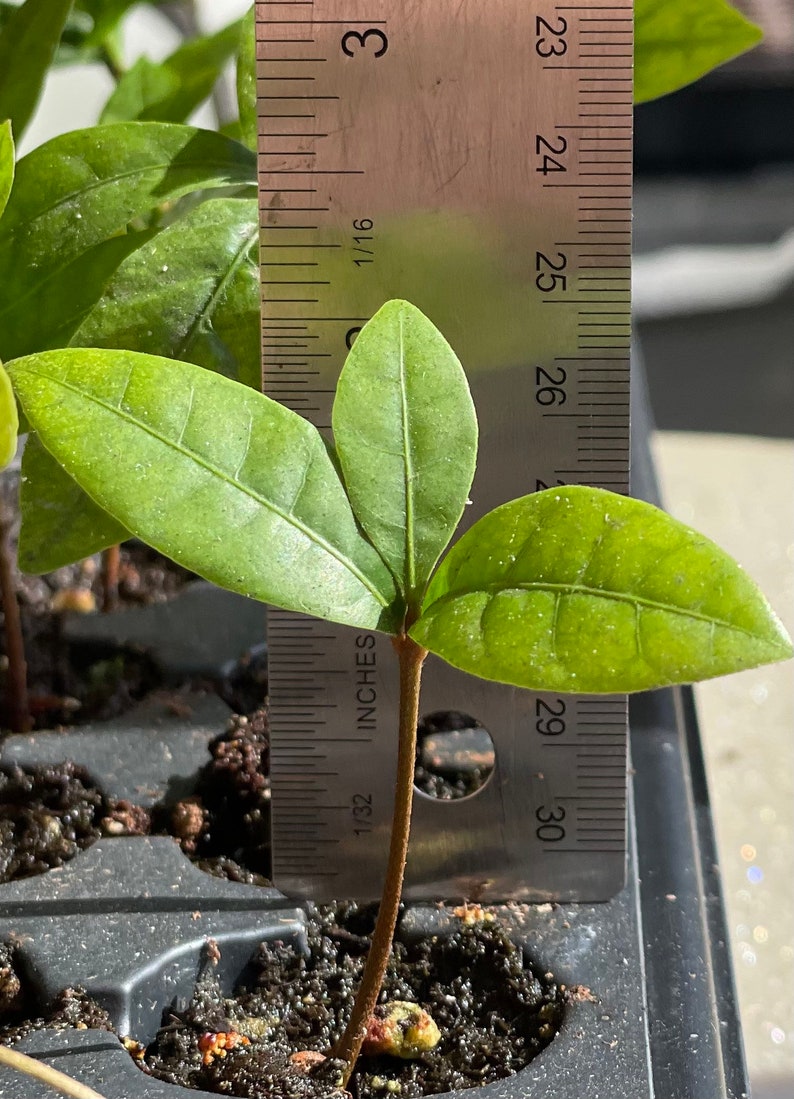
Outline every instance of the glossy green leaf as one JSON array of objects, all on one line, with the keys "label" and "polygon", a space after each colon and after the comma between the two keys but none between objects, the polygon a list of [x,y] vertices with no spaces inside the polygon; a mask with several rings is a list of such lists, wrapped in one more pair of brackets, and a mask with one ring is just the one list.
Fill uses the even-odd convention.
[{"label": "glossy green leaf", "polygon": [[47,72],[53,60],[68,15],[72,7],[72,0],[27,0],[24,4],[8,18],[0,34],[0,118],[10,118],[17,140],[22,135],[37,106]]},{"label": "glossy green leaf", "polygon": [[757,44],[764,33],[725,0],[635,0],[635,102],[640,103],[672,92],[694,81]]},{"label": "glossy green leaf", "polygon": [[1,363],[0,365],[0,469],[4,468],[13,458],[16,452],[18,428],[19,424],[16,403],[10,379]]},{"label": "glossy green leaf", "polygon": [[633,691],[708,678],[791,656],[792,645],[759,590],[730,557],[713,543],[650,505],[600,490],[574,486],[540,492],[504,505],[477,522],[452,549],[431,583],[422,616],[410,632],[416,640],[454,665],[482,677],[533,689],[593,693]]},{"label": "glossy green leaf", "polygon": [[460,520],[472,481],[476,462],[477,424],[470,392],[461,366],[445,338],[416,307],[397,299],[384,305],[359,333],[340,376],[333,411],[334,440],[350,499],[359,522],[391,569],[411,606],[421,598],[430,574]]},{"label": "glossy green leaf", "polygon": [[96,304],[105,285],[126,257],[154,235],[154,231],[120,234],[97,245],[78,257],[64,268],[54,268],[51,274],[24,303],[24,307],[7,319],[5,330],[0,337],[3,346],[16,356],[67,345],[73,333]]},{"label": "glossy green leaf", "polygon": [[39,322],[45,285],[88,249],[125,231],[129,222],[163,204],[199,189],[254,182],[256,167],[252,151],[217,134],[179,125],[131,122],[73,132],[60,136],[33,151],[17,163],[15,184],[0,225],[0,356],[10,359],[28,348],[29,330]]},{"label": "glossy green leaf", "polygon": [[208,98],[226,63],[238,48],[242,22],[236,21],[215,34],[189,40],[162,62],[154,62],[145,57],[140,58],[121,78],[102,111],[100,121],[106,123],[134,120],[176,122],[184,122],[202,102]]},{"label": "glossy green leaf", "polygon": [[276,605],[364,628],[395,630],[400,614],[392,578],[378,555],[359,532],[343,486],[316,429],[292,411],[249,388],[193,365],[136,353],[87,349],[70,349],[31,356],[9,364],[9,372],[29,421],[53,456],[95,501],[137,536],[214,583]]},{"label": "glossy green leaf", "polygon": [[0,218],[6,206],[13,184],[15,164],[15,150],[12,131],[11,122],[8,120],[0,124]]},{"label": "glossy green leaf", "polygon": [[258,213],[255,199],[213,199],[204,202],[154,237],[125,260],[107,286],[100,302],[71,339],[72,345],[128,349],[187,361],[210,368],[261,390],[260,341],[260,289],[258,259]]},{"label": "glossy green leaf", "polygon": [[22,478],[20,494],[21,522],[18,549],[18,565],[24,572],[38,574],[51,571],[94,554],[129,537],[127,529],[91,500],[43,447],[35,434],[31,434],[26,441],[22,459]]},{"label": "glossy green leaf", "polygon": [[237,65],[237,95],[240,127],[242,140],[251,148],[256,150],[258,133],[256,75],[255,9],[253,5],[242,21],[240,44]]}]

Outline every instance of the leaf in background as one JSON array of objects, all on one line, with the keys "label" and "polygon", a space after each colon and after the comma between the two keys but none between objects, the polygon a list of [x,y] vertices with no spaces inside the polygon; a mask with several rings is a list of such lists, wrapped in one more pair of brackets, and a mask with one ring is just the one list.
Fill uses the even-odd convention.
[{"label": "leaf in background", "polygon": [[276,605],[364,628],[395,630],[401,615],[391,575],[376,552],[359,531],[343,486],[316,429],[291,410],[250,389],[194,365],[129,352],[69,349],[36,355],[9,364],[9,372],[29,420],[55,458],[95,500],[138,537],[217,584]]},{"label": "leaf in background", "polygon": [[418,309],[403,300],[388,301],[363,328],[351,349],[339,380],[332,417],[335,444],[349,496],[358,520],[391,569],[410,605],[421,599],[429,575],[456,528],[465,506],[476,464],[477,424],[470,392],[461,365],[444,337]]},{"label": "leaf in background", "polygon": [[18,428],[19,425],[15,398],[10,378],[0,363],[0,470],[6,467],[14,457],[16,452]]},{"label": "leaf in background", "polygon": [[756,45],[764,33],[725,0],[635,0],[635,102],[640,103],[672,92],[696,80],[710,71]]},{"label": "leaf in background", "polygon": [[126,257],[154,235],[156,230],[125,233],[100,243],[81,255],[65,267],[55,269],[6,321],[5,329],[0,336],[4,347],[15,356],[66,346],[75,331],[97,303],[105,285]]},{"label": "leaf in background", "polygon": [[76,0],[76,9],[86,13],[92,18],[93,27],[90,33],[86,36],[85,47],[90,49],[100,46],[105,39],[116,31],[122,19],[129,9],[141,0]]},{"label": "leaf in background", "polygon": [[26,441],[22,459],[22,477],[20,495],[21,521],[18,550],[18,565],[25,573],[42,574],[83,559],[129,537],[127,530],[90,499],[44,448],[35,434],[31,434]]},{"label": "leaf in background", "polygon": [[258,128],[256,82],[256,49],[255,26],[255,10],[254,5],[241,21],[241,30],[240,45],[237,63],[237,77],[236,82],[239,117],[242,139],[250,148],[257,150]]},{"label": "leaf in background", "polygon": [[12,131],[11,122],[8,120],[0,124],[0,216],[1,218],[13,185],[15,163],[15,150]]},{"label": "leaf in background", "polygon": [[592,693],[635,691],[726,674],[791,656],[791,643],[757,587],[725,552],[712,542],[648,504],[595,489],[574,486],[540,492],[503,505],[476,523],[451,550],[431,583],[421,618],[410,631],[415,640],[457,667],[477,675],[531,689]]},{"label": "leaf in background", "polygon": [[260,289],[258,258],[258,212],[256,199],[213,199],[202,203],[129,256],[107,286],[100,301],[73,336],[72,346],[120,348],[180,359],[215,370],[261,390]]},{"label": "leaf in background", "polygon": [[154,123],[123,123],[63,134],[33,151],[17,163],[15,184],[0,225],[0,357],[14,358],[17,346],[28,347],[26,331],[42,306],[35,298],[55,275],[92,247],[122,232],[133,219],[190,192],[206,188],[253,183],[257,169],[252,151],[215,133],[178,125]]},{"label": "leaf in background", "polygon": [[184,122],[211,93],[227,61],[236,51],[240,42],[241,24],[238,20],[215,34],[196,38],[188,41],[162,62],[154,62],[144,57],[138,59],[119,81],[103,109],[100,122],[118,122],[130,120]]},{"label": "leaf in background", "polygon": [[9,16],[0,34],[0,118],[12,120],[15,137],[19,140],[34,112],[41,93],[46,75],[58,46],[63,28],[72,6],[72,0],[27,0],[20,8]]}]

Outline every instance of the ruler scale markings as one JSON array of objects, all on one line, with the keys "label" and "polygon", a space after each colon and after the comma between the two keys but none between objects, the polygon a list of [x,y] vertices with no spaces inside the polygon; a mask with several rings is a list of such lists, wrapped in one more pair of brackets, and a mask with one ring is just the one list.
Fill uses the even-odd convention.
[{"label": "ruler scale markings", "polygon": [[[393,0],[363,0],[349,17],[342,0],[270,0],[257,4],[260,76],[259,137],[263,242],[263,363],[265,390],[327,430],[334,381],[351,337],[384,299],[404,293],[394,275],[400,267],[422,271],[422,243],[399,231],[402,214],[434,232],[434,253],[446,262],[437,227],[450,216],[449,242],[455,252],[455,210],[466,210],[472,224],[502,223],[504,239],[516,239],[515,256],[565,249],[568,285],[550,298],[531,285],[532,303],[562,306],[548,316],[558,345],[544,370],[564,371],[568,412],[535,407],[537,450],[512,463],[485,436],[473,498],[480,511],[526,491],[527,478],[561,479],[627,490],[629,282],[613,272],[629,268],[630,232],[609,227],[630,210],[631,82],[620,51],[630,43],[631,4],[560,6],[541,0],[530,13],[522,0],[510,0],[478,26],[453,16],[459,0],[396,7]],[[277,882],[288,891],[315,898],[356,894],[363,878],[378,883],[383,872],[380,844],[354,830],[353,796],[371,795],[373,821],[381,830],[390,812],[389,756],[394,738],[394,679],[386,640],[324,624],[321,639],[302,616],[270,613],[274,841]],[[604,899],[619,887],[623,871],[625,780],[625,700],[584,707],[570,699],[563,747],[594,746],[578,758],[573,777],[550,771],[531,807],[503,802],[506,819],[541,898]],[[481,716],[497,738],[515,737],[519,768],[531,768],[544,741],[534,735],[536,697],[488,683],[473,689],[469,678],[434,667],[428,675],[423,709],[461,708]],[[482,285],[465,310],[434,297],[432,316],[467,366],[479,367],[473,329],[489,324],[489,287]],[[565,133],[562,180],[548,179],[540,168],[529,180],[515,136],[518,118],[556,148]],[[490,413],[510,414],[516,383],[532,397],[533,368],[520,377],[496,371],[475,399],[484,426]],[[571,815],[564,848],[529,815],[557,788]],[[546,213],[578,239],[557,243],[536,225],[526,240],[526,212],[548,189],[559,207]],[[366,684],[377,683],[377,706],[356,699],[356,645],[374,645],[376,672],[363,664]],[[291,838],[290,825],[301,820],[300,836],[337,840],[332,871]],[[392,130],[415,151],[403,149],[394,179],[384,189],[384,143],[368,138]],[[546,56],[534,33],[540,15],[550,28],[565,25],[565,61]],[[372,258],[353,268],[353,220],[374,222]],[[417,806],[412,850],[419,864],[432,825],[426,798]],[[369,48],[346,53],[342,40],[359,42],[370,27],[389,48],[377,60]],[[522,92],[515,101],[536,103],[529,118],[492,91],[507,78]],[[582,895],[577,854],[591,866],[595,856],[601,881]],[[509,249],[471,267],[517,268]],[[531,65],[520,63],[512,44],[521,30],[530,44]],[[318,206],[286,206],[287,194],[318,195]],[[278,269],[310,267],[317,279],[284,278]],[[546,311],[537,309],[523,340],[530,347]],[[489,155],[479,154],[478,126],[494,137]],[[282,297],[284,287],[312,286],[311,297]],[[394,253],[395,240],[419,249],[411,261]],[[404,124],[408,116],[425,119],[433,134]],[[441,118],[445,103],[459,122],[454,129]],[[312,225],[293,223],[298,212],[312,212]],[[433,45],[441,32],[448,47],[441,57]],[[368,756],[387,777],[376,783]],[[485,59],[475,73],[463,58]],[[413,72],[402,64],[409,41]],[[409,879],[406,897],[423,894]],[[408,295],[423,309],[422,289]],[[542,858],[560,850],[565,860]]]}]

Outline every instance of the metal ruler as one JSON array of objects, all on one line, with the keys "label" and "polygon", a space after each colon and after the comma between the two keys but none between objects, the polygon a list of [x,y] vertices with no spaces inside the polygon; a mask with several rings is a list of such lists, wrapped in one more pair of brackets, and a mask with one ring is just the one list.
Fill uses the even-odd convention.
[{"label": "metal ruler", "polygon": [[[469,375],[481,428],[479,466],[466,523],[507,499],[550,485],[581,483],[627,492],[629,467],[629,328],[632,95],[632,2],[560,4],[536,0],[271,0],[257,4],[264,390],[328,432],[335,381],[356,332],[386,299],[403,296],[421,308],[449,338]],[[489,730],[495,746],[496,770],[480,792],[456,802],[417,796],[405,897],[595,901],[616,893],[624,879],[626,816],[626,699],[533,694],[473,679],[431,658],[425,672],[422,712],[456,710],[474,716]],[[320,899],[378,897],[384,868],[396,756],[396,667],[388,638],[270,610],[268,627],[275,883],[288,894]]]}]

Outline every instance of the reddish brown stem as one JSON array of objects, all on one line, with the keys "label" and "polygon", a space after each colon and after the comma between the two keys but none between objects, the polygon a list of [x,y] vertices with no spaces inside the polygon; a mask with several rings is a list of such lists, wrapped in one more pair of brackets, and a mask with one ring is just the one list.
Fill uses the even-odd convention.
[{"label": "reddish brown stem", "polygon": [[120,563],[120,546],[116,544],[104,550],[102,554],[102,611],[107,612],[113,610],[118,604],[119,571]]},{"label": "reddish brown stem", "polygon": [[386,875],[377,918],[364,970],[349,1022],[332,1055],[346,1061],[341,1087],[346,1087],[358,1057],[366,1032],[368,1022],[374,1009],[382,986],[398,916],[409,840],[412,803],[421,675],[422,665],[428,652],[405,634],[392,639],[398,655],[400,674],[399,742],[395,798]]},{"label": "reddish brown stem", "polygon": [[6,655],[8,664],[6,677],[7,695],[5,710],[8,727],[14,732],[28,732],[32,726],[30,714],[27,684],[27,664],[14,576],[14,555],[11,543],[11,521],[3,504],[0,500],[0,598],[3,608]]}]

